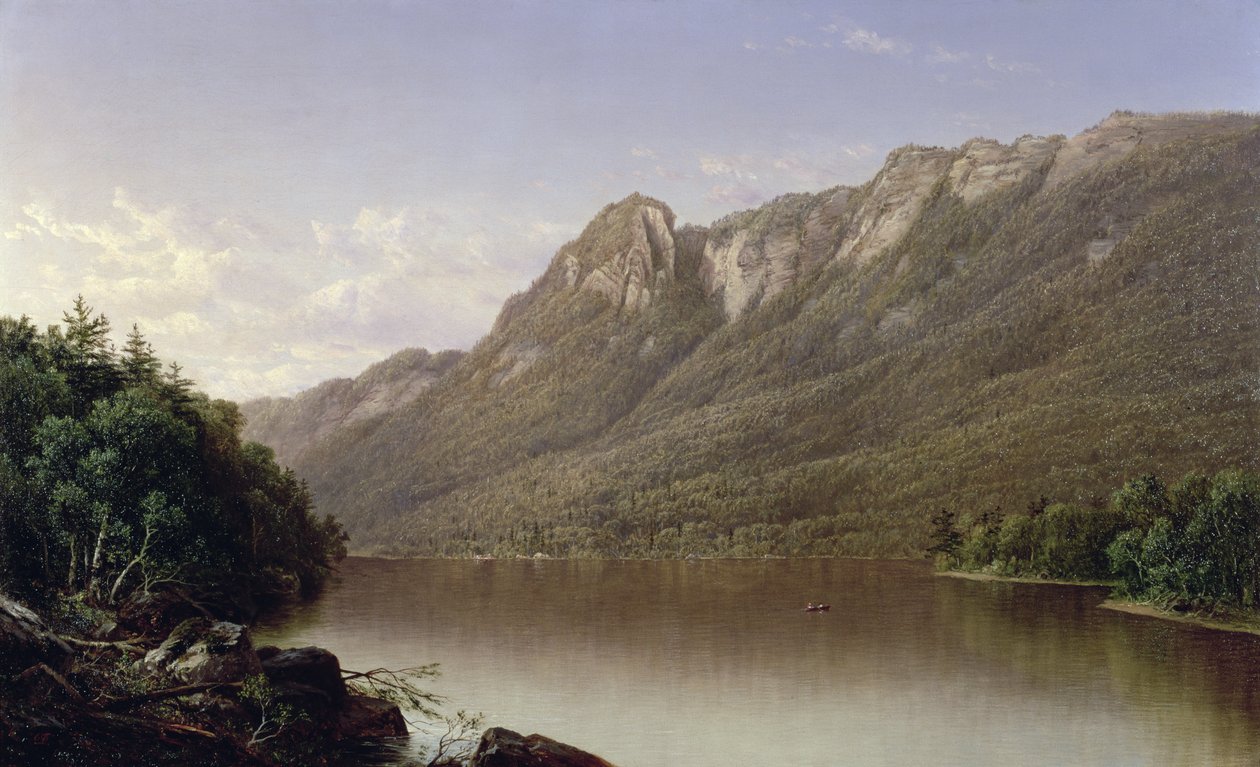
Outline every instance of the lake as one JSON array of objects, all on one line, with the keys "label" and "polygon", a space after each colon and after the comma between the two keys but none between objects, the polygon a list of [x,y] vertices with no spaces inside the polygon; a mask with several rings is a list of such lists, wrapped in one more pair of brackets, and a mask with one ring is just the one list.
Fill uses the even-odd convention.
[{"label": "lake", "polygon": [[[970,581],[936,576],[921,562],[840,560],[558,561],[383,560],[350,557],[317,601],[294,608],[258,627],[256,644],[328,647],[352,670],[440,662],[443,675],[431,685],[457,707],[484,713],[487,725],[543,734],[593,752],[622,767],[723,766],[739,764],[846,765],[1250,765],[1260,763],[1260,637],[1212,630],[1100,609],[1106,589]],[[801,608],[810,600],[831,603],[827,613],[807,613]]]}]

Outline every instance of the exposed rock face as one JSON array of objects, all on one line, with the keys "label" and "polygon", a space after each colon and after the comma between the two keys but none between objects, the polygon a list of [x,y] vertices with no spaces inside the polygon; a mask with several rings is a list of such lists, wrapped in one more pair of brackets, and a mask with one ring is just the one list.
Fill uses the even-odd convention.
[{"label": "exposed rock face", "polygon": [[742,214],[737,214],[718,224],[705,244],[698,276],[706,295],[720,302],[726,317],[732,319],[776,295],[813,267],[830,257],[836,248],[837,229],[852,190],[844,188],[815,195],[797,195]]},{"label": "exposed rock face", "polygon": [[526,736],[504,728],[495,727],[487,730],[483,735],[478,747],[470,762],[470,767],[613,767],[610,763],[592,754],[537,734]]},{"label": "exposed rock face", "polygon": [[213,622],[203,618],[194,618],[181,623],[158,648],[149,651],[141,662],[143,668],[151,672],[165,672],[187,683],[216,682],[235,682],[262,671],[262,667],[245,627],[238,624],[223,621]]},{"label": "exposed rock face", "polygon": [[1053,157],[1061,142],[1055,138],[1024,136],[1007,146],[991,140],[974,140],[964,146],[962,153],[950,166],[949,177],[954,192],[961,196],[966,203],[971,204],[990,192],[1005,190],[1017,184]]},{"label": "exposed rock face", "polygon": [[1255,124],[1254,118],[1240,114],[1218,114],[1204,113],[1145,115],[1122,112],[1115,112],[1096,126],[1067,140],[1055,157],[1054,164],[1045,182],[1046,188],[1051,188],[1082,172],[1105,162],[1122,158],[1141,145],[1157,145],[1184,138],[1227,134],[1247,129]]},{"label": "exposed rock face", "polygon": [[851,260],[859,264],[867,262],[906,233],[931,193],[933,187],[953,161],[956,154],[950,150],[907,148],[893,153],[874,181],[848,229],[834,257],[841,260]]},{"label": "exposed rock face", "polygon": [[71,648],[53,634],[36,614],[24,606],[0,595],[0,676],[7,676],[19,673],[31,666],[42,663],[56,670],[64,670],[73,654]]},{"label": "exposed rock face", "polygon": [[[624,249],[613,253],[609,259],[596,266],[582,279],[581,288],[602,294],[612,302],[632,312],[650,305],[655,294],[674,277],[675,245],[672,232],[673,215],[660,207],[640,203],[631,219],[629,237]],[[575,258],[569,256],[564,260],[565,280],[570,285],[576,282],[580,266]]]}]

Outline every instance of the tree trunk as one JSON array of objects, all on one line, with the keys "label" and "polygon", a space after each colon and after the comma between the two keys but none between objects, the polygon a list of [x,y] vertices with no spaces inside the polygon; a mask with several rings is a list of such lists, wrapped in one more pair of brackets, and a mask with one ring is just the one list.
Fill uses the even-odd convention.
[{"label": "tree trunk", "polygon": [[72,535],[69,542],[70,554],[70,559],[67,580],[67,585],[70,589],[74,588],[77,577],[77,573],[78,555],[76,549],[76,537]]},{"label": "tree trunk", "polygon": [[89,595],[95,597],[98,589],[98,578],[103,560],[104,545],[107,537],[109,514],[107,513],[102,516],[101,524],[88,575],[87,590]]}]

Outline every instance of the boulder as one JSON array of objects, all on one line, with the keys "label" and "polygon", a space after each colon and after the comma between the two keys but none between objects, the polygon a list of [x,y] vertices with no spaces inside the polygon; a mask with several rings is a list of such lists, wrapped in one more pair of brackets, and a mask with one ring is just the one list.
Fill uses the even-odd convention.
[{"label": "boulder", "polygon": [[338,717],[337,728],[338,737],[344,739],[395,737],[406,736],[408,733],[405,721],[397,705],[381,699],[357,695],[347,695],[342,702]]},{"label": "boulder", "polygon": [[238,682],[248,676],[261,673],[263,669],[244,626],[224,621],[213,621],[203,618],[191,618],[177,626],[159,647],[147,653],[140,665],[151,673],[166,673],[186,683],[223,682]]},{"label": "boulder", "polygon": [[317,689],[327,694],[330,702],[339,703],[348,693],[342,677],[338,658],[326,649],[311,646],[272,652],[269,648],[266,654],[260,653],[262,671],[273,684],[280,685],[292,683]]},{"label": "boulder", "polygon": [[185,595],[172,590],[135,593],[120,605],[117,614],[118,623],[123,627],[141,636],[160,636],[189,619],[199,617],[211,618],[205,609],[192,601]]},{"label": "boulder", "polygon": [[470,762],[470,767],[613,767],[608,762],[592,754],[537,734],[526,736],[504,728],[494,727],[483,733],[480,743]]},{"label": "boulder", "polygon": [[73,655],[71,648],[48,629],[40,617],[24,606],[0,594],[0,676],[10,676],[21,672],[32,666],[42,663],[58,671],[65,671]]}]

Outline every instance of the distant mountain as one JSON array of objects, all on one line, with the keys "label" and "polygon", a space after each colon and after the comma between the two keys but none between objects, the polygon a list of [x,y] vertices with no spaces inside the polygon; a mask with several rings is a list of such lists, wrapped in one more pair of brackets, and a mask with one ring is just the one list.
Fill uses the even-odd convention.
[{"label": "distant mountain", "polygon": [[291,465],[299,462],[306,448],[341,427],[384,414],[412,400],[454,366],[463,357],[463,352],[450,350],[432,354],[425,349],[407,348],[368,368],[357,378],[332,379],[291,398],[261,398],[242,403],[241,410],[248,420],[242,436],[248,439],[262,442],[274,448],[280,462]]},{"label": "distant mountain", "polygon": [[605,208],[525,292],[507,301],[493,330],[470,353],[433,368],[424,385],[378,388],[372,409],[356,409],[345,394],[360,382],[329,382],[292,400],[248,404],[249,435],[271,444],[312,484],[321,508],[344,520],[356,549],[390,553],[610,555],[910,554],[922,544],[933,509],[1021,511],[1035,497],[1088,502],[1136,473],[1260,467],[1260,117],[1239,114],[1115,115],[1076,137],[1022,137],[1009,146],[978,138],[955,150],[912,146],[893,151],[876,177],[860,187],[790,195],[703,227],[677,227],[668,206],[637,194]]}]

